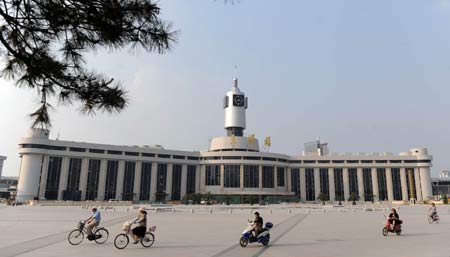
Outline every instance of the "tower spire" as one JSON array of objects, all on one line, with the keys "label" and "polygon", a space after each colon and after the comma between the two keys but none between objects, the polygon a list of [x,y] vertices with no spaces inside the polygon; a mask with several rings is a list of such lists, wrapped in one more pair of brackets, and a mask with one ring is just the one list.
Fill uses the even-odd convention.
[{"label": "tower spire", "polygon": [[235,65],[234,70],[234,76],[233,83],[233,87],[236,88],[238,87],[237,70],[237,65]]}]

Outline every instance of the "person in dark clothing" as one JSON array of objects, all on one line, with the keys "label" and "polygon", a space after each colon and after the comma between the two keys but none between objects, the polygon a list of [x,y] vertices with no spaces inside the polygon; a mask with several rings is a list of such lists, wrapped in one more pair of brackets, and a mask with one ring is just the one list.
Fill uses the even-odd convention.
[{"label": "person in dark clothing", "polygon": [[253,223],[253,229],[255,232],[255,237],[257,237],[262,229],[263,225],[263,219],[260,215],[259,212],[255,212],[254,215],[255,215],[255,219]]},{"label": "person in dark clothing", "polygon": [[399,215],[398,214],[394,208],[392,208],[390,213],[387,219],[387,223],[386,226],[389,230],[391,229],[390,225],[391,223],[393,227],[391,228],[395,228],[396,223],[399,219]]}]

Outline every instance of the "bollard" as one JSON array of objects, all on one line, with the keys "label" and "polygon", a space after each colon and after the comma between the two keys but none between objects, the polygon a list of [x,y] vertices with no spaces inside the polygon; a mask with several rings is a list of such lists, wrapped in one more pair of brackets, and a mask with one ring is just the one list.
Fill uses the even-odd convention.
[{"label": "bollard", "polygon": [[354,214],[356,211],[356,209],[354,207],[353,210]]},{"label": "bollard", "polygon": [[189,210],[191,211],[189,212],[194,213],[194,210],[192,209]]},{"label": "bollard", "polygon": [[269,214],[272,214],[272,209],[269,209]]},{"label": "bollard", "polygon": [[289,209],[288,212],[288,214],[291,214],[291,209]]},{"label": "bollard", "polygon": [[175,213],[175,209],[172,208],[172,211],[170,212]]},{"label": "bollard", "polygon": [[309,214],[310,214],[310,210],[308,208],[306,213]]},{"label": "bollard", "polygon": [[128,214],[130,210],[128,209],[130,208],[127,208],[127,212]]},{"label": "bollard", "polygon": [[325,209],[322,208],[322,213],[325,213]]},{"label": "bollard", "polygon": [[212,208],[211,210],[210,208],[209,213],[212,214],[213,212]]},{"label": "bollard", "polygon": [[116,210],[116,208],[113,208],[113,212],[117,211]]},{"label": "bollard", "polygon": [[229,212],[229,214],[232,214],[232,209],[230,209]]}]

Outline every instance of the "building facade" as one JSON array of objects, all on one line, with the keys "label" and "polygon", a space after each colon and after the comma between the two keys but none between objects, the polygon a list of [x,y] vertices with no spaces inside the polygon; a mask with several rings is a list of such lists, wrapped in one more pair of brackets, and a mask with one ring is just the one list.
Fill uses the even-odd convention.
[{"label": "building facade", "polygon": [[247,197],[256,197],[260,200],[289,200],[316,201],[321,194],[331,201],[343,201],[349,199],[350,195],[356,195],[360,201],[407,201],[412,198],[420,201],[432,197],[430,170],[432,158],[428,153],[426,148],[414,148],[396,155],[389,153],[364,153],[328,154],[321,150],[323,145],[318,142],[318,153],[309,152],[294,156],[264,151],[260,151],[258,140],[252,135],[244,136],[245,125],[245,111],[248,107],[248,98],[239,89],[235,78],[232,88],[224,97],[225,124],[226,136],[213,138],[209,150],[203,151],[187,151],[167,150],[159,146],[122,146],[54,140],[49,138],[49,131],[44,129],[31,129],[19,143],[19,152],[22,159],[17,190],[17,201],[35,199],[64,200],[107,200],[111,199],[141,201],[180,201],[186,194],[199,193],[209,193],[218,200],[231,197],[237,201],[241,201]]}]

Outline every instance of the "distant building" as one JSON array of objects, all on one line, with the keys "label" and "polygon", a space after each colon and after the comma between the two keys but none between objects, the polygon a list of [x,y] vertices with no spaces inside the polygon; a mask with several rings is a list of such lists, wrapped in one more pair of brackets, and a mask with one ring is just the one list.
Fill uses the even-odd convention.
[{"label": "distant building", "polygon": [[14,196],[15,196],[17,187],[18,179],[17,177],[2,177],[0,180],[0,198],[3,198],[8,199]]},{"label": "distant building", "polygon": [[48,130],[32,129],[19,143],[19,153],[21,157],[20,175],[17,190],[17,200],[22,201],[35,198],[54,200],[107,200],[111,199],[143,201],[178,201],[188,194],[197,193],[210,193],[217,201],[244,202],[250,198],[262,201],[284,201],[288,200],[317,201],[319,195],[324,195],[331,201],[348,200],[350,195],[357,195],[361,201],[403,200],[408,201],[412,199],[420,200],[432,198],[430,170],[432,159],[426,148],[414,148],[396,155],[389,153],[328,153],[327,144],[322,144],[319,140],[305,144],[305,153],[292,156],[268,151],[271,145],[270,136],[265,139],[264,147],[260,148],[258,141],[253,134],[244,136],[248,99],[238,87],[238,80],[234,79],[231,90],[227,92],[223,102],[226,136],[213,138],[209,149],[204,151],[191,151],[167,150],[160,146],[124,146],[66,141],[50,139]]},{"label": "distant building", "polygon": [[0,179],[2,177],[3,163],[6,159],[6,157],[5,156],[1,156],[0,154]]}]

